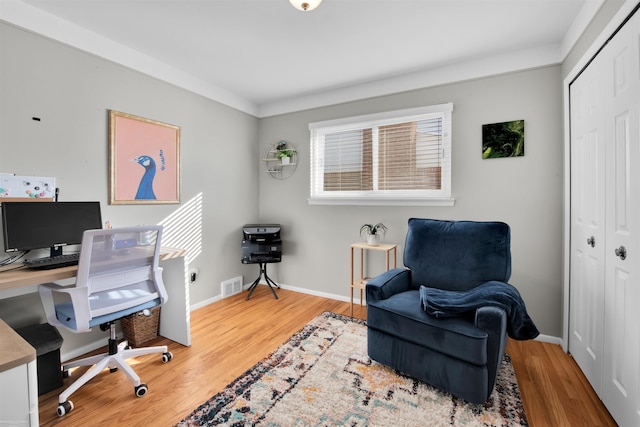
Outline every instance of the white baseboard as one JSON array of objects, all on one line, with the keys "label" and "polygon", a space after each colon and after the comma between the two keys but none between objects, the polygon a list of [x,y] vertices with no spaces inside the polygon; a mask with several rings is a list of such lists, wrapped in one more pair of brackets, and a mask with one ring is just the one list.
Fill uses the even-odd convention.
[{"label": "white baseboard", "polygon": [[[316,291],[298,287],[279,284],[282,289],[289,290],[305,294],[322,297],[335,300],[346,302],[350,302],[350,298],[345,296]],[[540,334],[535,340],[537,341],[560,345],[562,346],[562,338],[548,335]],[[354,296],[353,304],[360,304],[360,299]],[[268,285],[264,282],[260,282],[260,285]],[[366,305],[366,301],[363,297],[363,305]],[[199,307],[203,305],[199,305]]]},{"label": "white baseboard", "polygon": [[[281,288],[284,289],[310,295],[322,297],[335,300],[346,302],[350,302],[350,298],[344,296],[322,292],[310,290],[308,289],[291,286],[280,284]],[[358,303],[359,304],[361,300],[354,298],[354,304]]]},{"label": "white baseboard", "polygon": [[[66,361],[78,357],[105,345],[106,337],[105,338],[61,354],[61,360]],[[289,290],[296,292],[326,298],[346,302],[350,302],[350,297],[311,290],[304,288],[279,284],[282,289]],[[562,345],[562,338],[541,334],[534,340],[538,341],[560,345]],[[221,300],[221,296],[219,295],[190,306],[190,311],[196,310]],[[354,296],[354,304],[360,304],[360,299]],[[250,285],[245,285],[242,289],[247,290]],[[260,285],[267,286],[266,282],[261,282]],[[363,301],[363,305],[366,305],[366,301]]]},{"label": "white baseboard", "polygon": [[190,311],[192,311],[206,306],[221,300],[222,298],[219,294],[218,296],[202,301],[196,304],[190,306]]},{"label": "white baseboard", "polygon": [[537,341],[544,342],[548,343],[555,344],[562,346],[562,339],[559,337],[557,337],[541,334],[536,338],[534,339]]}]

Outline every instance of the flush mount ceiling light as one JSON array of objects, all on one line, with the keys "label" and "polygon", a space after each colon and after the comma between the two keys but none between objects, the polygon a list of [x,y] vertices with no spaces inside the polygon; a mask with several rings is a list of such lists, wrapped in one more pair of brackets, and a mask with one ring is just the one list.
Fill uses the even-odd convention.
[{"label": "flush mount ceiling light", "polygon": [[314,9],[319,6],[319,4],[323,1],[321,0],[289,0],[292,5],[296,8],[303,11],[309,11]]}]

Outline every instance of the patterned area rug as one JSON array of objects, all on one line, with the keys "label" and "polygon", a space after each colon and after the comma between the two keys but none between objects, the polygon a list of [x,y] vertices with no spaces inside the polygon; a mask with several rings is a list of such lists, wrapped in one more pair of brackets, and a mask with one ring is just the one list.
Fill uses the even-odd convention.
[{"label": "patterned area rug", "polygon": [[250,369],[180,422],[177,426],[246,426],[250,425],[273,426],[499,426],[528,426],[511,361],[507,354],[499,372],[496,386],[488,401],[482,405],[471,404],[418,381],[402,375],[369,359],[366,350],[366,327],[363,322],[328,312],[315,318],[269,356]]}]

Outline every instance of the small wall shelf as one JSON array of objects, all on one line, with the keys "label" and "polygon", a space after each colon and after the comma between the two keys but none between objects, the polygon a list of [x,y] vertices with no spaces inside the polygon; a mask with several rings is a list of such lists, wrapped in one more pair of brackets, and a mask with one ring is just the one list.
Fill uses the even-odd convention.
[{"label": "small wall shelf", "polygon": [[[298,158],[297,151],[294,145],[290,142],[283,140],[278,140],[265,150],[262,160],[264,163],[266,168],[266,172],[276,179],[287,179],[296,171]],[[287,157],[281,157],[282,152],[289,154]]]}]

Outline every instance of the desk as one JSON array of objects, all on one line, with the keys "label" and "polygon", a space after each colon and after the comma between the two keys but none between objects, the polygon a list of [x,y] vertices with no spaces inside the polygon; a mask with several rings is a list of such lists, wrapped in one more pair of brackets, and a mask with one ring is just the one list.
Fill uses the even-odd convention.
[{"label": "desk", "polygon": [[34,426],[39,425],[36,350],[10,327],[0,319],[0,424]]},{"label": "desk", "polygon": [[[354,288],[360,290],[360,304],[362,307],[363,294],[366,284],[370,278],[364,276],[364,251],[368,250],[385,251],[386,267],[387,272],[390,268],[391,253],[393,252],[393,258],[394,268],[397,267],[397,244],[390,244],[368,245],[370,244],[360,242],[358,243],[351,244],[351,266],[350,289],[350,299],[351,317],[353,317],[353,298]],[[358,279],[354,279],[354,249],[360,249],[360,270]]]},{"label": "desk", "polygon": [[[162,314],[160,318],[160,335],[186,346],[191,345],[190,329],[189,296],[186,269],[184,258],[186,251],[182,249],[163,247],[159,256],[163,270],[163,278],[168,295],[167,301],[162,307]],[[43,283],[54,282],[75,278],[78,265],[46,270],[36,270],[20,267],[21,263],[0,268],[0,298],[7,298],[37,292],[38,285]]]}]

